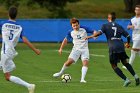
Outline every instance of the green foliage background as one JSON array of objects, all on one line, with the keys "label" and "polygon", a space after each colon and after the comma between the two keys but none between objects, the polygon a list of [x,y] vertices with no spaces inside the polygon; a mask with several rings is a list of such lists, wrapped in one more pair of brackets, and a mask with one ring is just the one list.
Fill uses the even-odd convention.
[{"label": "green foliage background", "polygon": [[[133,13],[126,13],[124,10],[124,4],[123,0],[0,0],[0,18],[7,18],[7,10],[10,5],[14,5],[18,6],[19,10],[19,14],[18,18],[28,18],[26,19],[35,18],[70,18],[74,17],[79,18],[106,18],[106,17],[109,11],[110,12],[114,11],[117,13],[117,17],[120,18],[129,18],[133,16],[135,14]],[[42,1],[43,3],[40,2]]]}]

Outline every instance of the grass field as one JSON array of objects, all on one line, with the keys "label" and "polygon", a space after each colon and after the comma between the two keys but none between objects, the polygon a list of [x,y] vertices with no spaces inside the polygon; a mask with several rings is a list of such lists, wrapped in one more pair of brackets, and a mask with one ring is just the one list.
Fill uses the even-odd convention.
[{"label": "grass field", "polygon": [[[18,76],[27,81],[36,84],[36,92],[34,93],[140,93],[140,86],[136,87],[135,84],[134,78],[127,72],[129,71],[123,70],[123,71],[130,79],[133,82],[127,87],[122,87],[123,83],[123,82],[113,71],[109,63],[108,58],[108,51],[107,44],[105,43],[91,43],[89,44],[90,52],[90,60],[89,69],[86,78],[87,82],[86,84],[82,84],[78,81],[80,81],[81,71],[81,63],[80,59],[77,63],[66,70],[66,73],[69,73],[72,77],[72,81],[69,83],[62,83],[59,77],[58,79],[52,77],[53,73],[59,71],[65,60],[67,60],[68,55],[67,51],[71,51],[70,50],[72,46],[73,45],[69,44],[64,48],[64,52],[61,56],[57,54],[57,50],[61,44],[57,43],[35,43],[35,45],[42,51],[42,55],[38,56],[32,52],[29,48],[22,44],[17,45],[17,50],[19,54],[14,60],[16,64],[17,68],[16,69],[12,74],[16,76]],[[0,93],[28,93],[27,89],[23,87],[6,81],[1,70],[0,77]],[[134,68],[140,77],[140,67],[139,69],[140,64],[139,62],[140,58],[138,57],[137,57],[134,64]],[[127,49],[127,52],[130,57],[130,51],[131,50]],[[119,64],[119,68],[123,65]]]}]

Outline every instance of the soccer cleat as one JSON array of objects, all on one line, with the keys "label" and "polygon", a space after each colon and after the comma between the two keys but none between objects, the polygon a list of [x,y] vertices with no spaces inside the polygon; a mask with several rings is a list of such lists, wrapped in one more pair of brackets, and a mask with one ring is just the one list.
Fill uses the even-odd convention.
[{"label": "soccer cleat", "polygon": [[82,83],[88,83],[84,80],[79,81]]},{"label": "soccer cleat", "polygon": [[124,66],[122,66],[122,68],[127,70],[128,69]]},{"label": "soccer cleat", "polygon": [[129,79],[126,79],[123,85],[125,87],[126,87],[131,83]]},{"label": "soccer cleat", "polygon": [[29,92],[30,93],[34,93],[35,88],[35,84],[30,84],[32,85],[28,88]]},{"label": "soccer cleat", "polygon": [[59,72],[54,74],[53,73],[53,77],[59,77],[63,74]]},{"label": "soccer cleat", "polygon": [[136,84],[137,87],[140,83],[139,78],[137,78],[136,80],[135,78]]}]

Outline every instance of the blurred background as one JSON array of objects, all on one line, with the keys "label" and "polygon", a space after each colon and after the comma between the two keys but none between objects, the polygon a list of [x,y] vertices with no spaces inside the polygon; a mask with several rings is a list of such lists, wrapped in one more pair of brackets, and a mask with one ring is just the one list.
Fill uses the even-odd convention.
[{"label": "blurred background", "polygon": [[[23,25],[24,31],[29,39],[33,42],[61,42],[71,27],[69,21],[70,18],[75,17],[79,19],[80,20],[80,24],[83,25],[87,26],[93,29],[94,30],[99,30],[101,27],[101,25],[107,22],[106,17],[107,19],[107,14],[110,12],[116,12],[117,16],[117,22],[123,26],[126,29],[130,19],[135,15],[134,11],[135,5],[136,5],[140,4],[140,0],[0,0],[0,15],[1,21],[5,20],[7,17],[7,12],[10,6],[17,6],[19,10],[18,19],[19,23]],[[91,40],[91,42],[102,42],[106,41],[105,37],[101,35],[101,37],[96,40],[97,41]],[[131,31],[128,32],[131,34]]]},{"label": "blurred background", "polygon": [[[19,11],[17,18],[17,22],[21,24],[23,28],[25,34],[28,39],[33,42],[36,47],[41,50],[42,54],[40,56],[36,56],[33,51],[24,44],[20,42],[16,48],[19,54],[14,60],[16,64],[17,69],[12,73],[32,83],[36,84],[36,93],[140,93],[140,86],[135,87],[135,81],[134,79],[127,70],[123,69],[122,70],[130,79],[132,82],[129,87],[122,87],[123,82],[120,78],[116,76],[110,65],[108,55],[108,46],[106,42],[106,39],[104,35],[100,36],[97,40],[91,39],[88,41],[94,43],[89,43],[90,57],[89,67],[86,79],[88,83],[84,84],[80,84],[79,80],[81,76],[81,66],[82,68],[81,60],[67,70],[66,73],[72,75],[72,81],[69,83],[61,83],[61,78],[53,78],[52,75],[58,71],[59,71],[62,66],[62,64],[66,61],[69,54],[73,45],[70,43],[64,48],[62,56],[58,54],[58,50],[60,46],[63,39],[71,28],[70,22],[70,18],[77,17],[80,21],[80,25],[83,25],[89,27],[94,30],[100,30],[101,26],[107,22],[107,17],[108,13],[113,11],[116,12],[117,18],[117,22],[124,27],[124,29],[130,33],[130,36],[132,31],[126,29],[129,22],[132,17],[135,16],[134,9],[135,5],[140,4],[140,0],[0,0],[0,22],[6,20],[7,20],[8,16],[7,12],[9,7],[14,5],[18,7]],[[8,82],[4,78],[2,73],[0,73],[0,93],[27,93],[27,89],[18,85]],[[140,76],[140,57],[136,57],[135,61],[133,66],[138,75]],[[130,57],[131,48],[125,50]],[[121,68],[122,64],[117,65]]]},{"label": "blurred background", "polygon": [[12,5],[14,5],[18,7],[19,9],[19,14],[18,18],[69,18],[73,17],[82,18],[106,18],[107,13],[113,11],[114,11],[117,13],[117,17],[120,18],[130,18],[133,14],[133,12],[135,5],[140,4],[140,0],[0,0],[0,18],[6,18],[6,10]]}]

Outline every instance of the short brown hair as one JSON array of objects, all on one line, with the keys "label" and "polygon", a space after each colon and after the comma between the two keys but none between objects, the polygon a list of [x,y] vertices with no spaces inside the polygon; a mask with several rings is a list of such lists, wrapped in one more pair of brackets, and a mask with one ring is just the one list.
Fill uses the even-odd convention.
[{"label": "short brown hair", "polygon": [[71,26],[73,23],[78,23],[79,25],[79,20],[75,18],[72,18],[70,21]]},{"label": "short brown hair", "polygon": [[17,15],[18,10],[17,9],[15,6],[13,6],[9,8],[9,16],[11,19],[15,19]]},{"label": "short brown hair", "polygon": [[134,6],[140,8],[140,5],[139,5]]}]

